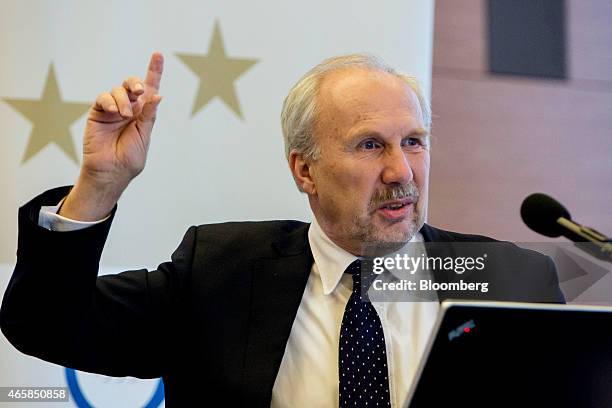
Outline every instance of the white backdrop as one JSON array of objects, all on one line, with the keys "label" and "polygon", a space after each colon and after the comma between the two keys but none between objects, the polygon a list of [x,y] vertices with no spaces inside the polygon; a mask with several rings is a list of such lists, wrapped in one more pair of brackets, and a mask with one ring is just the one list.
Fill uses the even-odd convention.
[{"label": "white backdrop", "polygon": [[[153,267],[168,259],[189,225],[232,220],[291,219],[310,220],[306,199],[296,191],[284,158],[279,116],[282,102],[289,88],[304,72],[324,58],[335,55],[363,51],[375,53],[393,65],[420,78],[427,95],[430,89],[433,21],[433,0],[345,1],[190,1],[59,1],[2,1],[0,17],[0,191],[0,293],[4,293],[15,259],[18,207],[47,188],[74,183],[79,167],[56,142],[23,160],[35,123],[15,109],[17,99],[40,101],[47,83],[48,68],[53,65],[61,102],[89,104],[98,93],[118,84],[128,75],[143,75],[151,52],[162,51],[166,58],[160,109],[146,169],[124,194],[101,262],[106,272],[135,267]],[[207,55],[216,21],[228,57],[258,60],[233,83],[242,113],[242,119],[217,97],[192,116],[191,112],[200,81],[176,54]],[[66,386],[64,369],[17,353],[2,336],[0,340],[0,386]],[[88,401],[95,406],[142,406],[148,400],[156,382],[121,381],[76,373]],[[71,123],[69,137],[80,160],[82,135],[86,114]]]}]

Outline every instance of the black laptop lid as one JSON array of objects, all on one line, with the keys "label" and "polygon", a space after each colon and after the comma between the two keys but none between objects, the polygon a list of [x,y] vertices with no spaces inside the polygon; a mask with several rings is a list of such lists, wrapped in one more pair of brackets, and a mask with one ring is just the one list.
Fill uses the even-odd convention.
[{"label": "black laptop lid", "polygon": [[417,377],[417,385],[413,387],[413,395],[408,404],[410,408],[433,407],[506,407],[612,407],[612,308],[596,307],[578,307],[566,305],[541,305],[497,302],[483,303],[445,303],[442,306],[437,332],[435,330]]}]

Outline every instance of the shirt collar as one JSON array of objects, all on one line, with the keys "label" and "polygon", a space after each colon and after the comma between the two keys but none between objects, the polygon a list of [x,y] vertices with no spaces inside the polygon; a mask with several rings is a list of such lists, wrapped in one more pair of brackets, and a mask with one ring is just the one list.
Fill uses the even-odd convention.
[{"label": "shirt collar", "polygon": [[320,275],[324,294],[329,295],[336,287],[347,267],[359,257],[352,254],[335,244],[323,231],[315,218],[314,218],[308,232],[308,237],[314,260]]},{"label": "shirt collar", "polygon": [[[337,245],[327,236],[318,223],[315,217],[309,227],[308,236],[310,247],[312,251],[313,257],[321,278],[324,295],[328,295],[335,289],[343,275],[344,272],[349,265],[359,257],[350,253]],[[418,242],[423,242],[423,236],[418,232],[409,242],[411,243]]]}]

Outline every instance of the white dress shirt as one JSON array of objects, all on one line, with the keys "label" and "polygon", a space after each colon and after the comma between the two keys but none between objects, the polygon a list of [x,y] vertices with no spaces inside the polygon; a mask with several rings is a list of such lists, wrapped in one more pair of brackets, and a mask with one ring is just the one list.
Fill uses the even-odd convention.
[{"label": "white dress shirt", "polygon": [[[337,246],[322,230],[316,220],[309,227],[308,237],[314,260],[310,275],[293,325],[273,389],[271,406],[275,408],[286,407],[339,407],[339,371],[338,358],[340,329],[345,307],[352,292],[352,277],[343,272],[357,257]],[[434,325],[439,307],[438,301],[428,302],[372,302],[380,318],[385,338],[391,407],[400,407],[405,404],[409,389]],[[54,231],[65,231],[81,229],[103,221],[93,222],[81,222],[71,220],[56,214],[61,203],[56,206],[41,207],[39,225]],[[423,242],[422,236],[418,233],[410,242]]]}]

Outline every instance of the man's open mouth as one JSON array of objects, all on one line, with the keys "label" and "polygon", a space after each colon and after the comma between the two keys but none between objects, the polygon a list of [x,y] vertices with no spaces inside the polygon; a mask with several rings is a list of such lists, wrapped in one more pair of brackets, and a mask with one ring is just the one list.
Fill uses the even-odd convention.
[{"label": "man's open mouth", "polygon": [[379,206],[376,210],[380,213],[386,218],[390,220],[400,221],[401,220],[408,216],[414,202],[414,200],[410,198],[406,198],[404,199],[394,200],[386,202]]},{"label": "man's open mouth", "polygon": [[408,204],[397,203],[399,204],[392,204],[386,205],[380,208],[395,210],[403,207],[407,205]]},{"label": "man's open mouth", "polygon": [[397,210],[410,205],[415,201],[411,198],[405,198],[403,199],[393,200],[382,204],[379,208],[380,209]]}]

